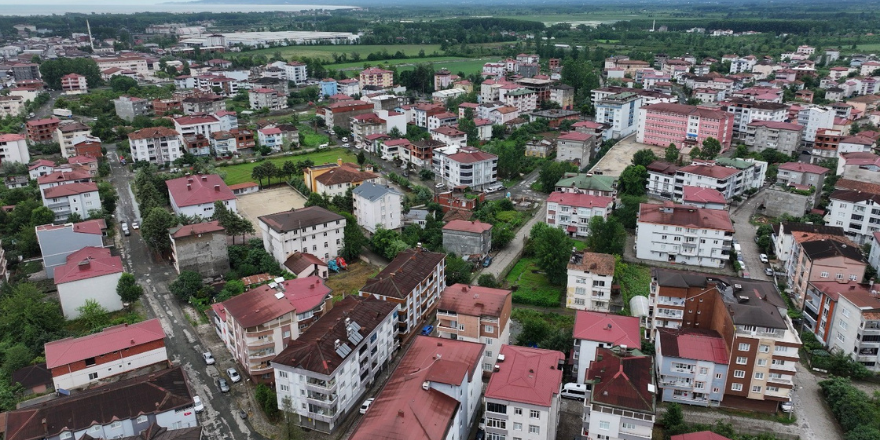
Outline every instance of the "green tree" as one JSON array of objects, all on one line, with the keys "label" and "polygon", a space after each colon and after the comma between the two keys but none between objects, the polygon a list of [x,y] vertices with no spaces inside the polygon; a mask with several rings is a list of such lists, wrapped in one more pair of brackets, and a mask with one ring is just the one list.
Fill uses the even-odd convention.
[{"label": "green tree", "polygon": [[233,279],[228,281],[224,287],[214,300],[217,302],[221,302],[241,294],[245,291],[245,285],[241,280]]},{"label": "green tree", "polygon": [[57,301],[48,299],[35,285],[28,283],[21,283],[11,288],[11,293],[6,293],[0,296],[0,337],[4,340],[13,340],[17,343],[21,343],[35,352],[42,349],[45,343],[62,337],[63,328],[65,321]]},{"label": "green tree", "polygon": [[699,159],[701,157],[702,153],[701,149],[699,147],[695,146],[689,151],[689,156],[691,160]]},{"label": "green tree", "polygon": [[632,160],[632,165],[640,165],[646,167],[651,163],[657,160],[657,158],[653,150],[647,149],[643,149],[638,151],[633,155]]},{"label": "green tree", "polygon": [[577,169],[572,165],[573,164],[553,161],[548,161],[540,169],[537,181],[540,184],[542,192],[547,193],[554,192],[556,183],[564,177],[565,173]]},{"label": "green tree", "polygon": [[470,284],[471,280],[471,276],[474,268],[473,264],[453,254],[448,254],[446,258],[446,265],[445,269],[446,277],[446,284],[451,285],[459,283],[466,284]]},{"label": "green tree", "polygon": [[359,151],[356,157],[357,161],[358,164],[362,166],[363,166],[366,161],[366,157],[362,149],[361,151]]},{"label": "green tree", "polygon": [[626,195],[641,196],[646,194],[647,189],[646,187],[649,176],[645,166],[639,165],[630,165],[624,169],[620,176],[618,184],[619,186],[619,193],[622,195]]},{"label": "green tree", "polygon": [[594,252],[607,254],[622,255],[626,240],[626,233],[622,224],[614,217],[610,217],[606,219],[600,216],[595,216],[590,219],[589,226],[589,234],[586,240],[587,246],[590,250]]},{"label": "green tree", "polygon": [[743,144],[738,144],[734,152],[733,157],[738,158],[743,158],[748,156],[749,154],[749,150],[747,146]]},{"label": "green tree", "polygon": [[700,158],[710,160],[715,158],[721,152],[722,146],[720,142],[716,139],[712,137],[708,137],[703,141],[702,146],[703,146],[701,151]]},{"label": "green tree", "polygon": [[679,159],[680,153],[678,149],[674,143],[670,143],[669,147],[667,147],[664,154],[664,158],[667,162],[674,163]]},{"label": "green tree", "polygon": [[175,225],[175,219],[165,208],[155,207],[144,218],[141,227],[142,236],[149,246],[158,251],[163,252],[170,249],[171,245],[168,229]]},{"label": "green tree", "polygon": [[497,250],[503,249],[505,247],[515,238],[515,232],[511,228],[511,227],[505,224],[494,224],[491,234],[492,238],[492,249]]},{"label": "green tree", "polygon": [[83,323],[85,327],[91,331],[96,331],[104,328],[108,326],[110,322],[109,316],[109,312],[94,299],[87,299],[85,303],[76,309],[79,314],[78,320]]},{"label": "green tree", "polygon": [[496,288],[500,286],[493,274],[484,273],[479,276],[478,281],[478,285],[484,287]]},{"label": "green tree", "polygon": [[684,421],[683,412],[679,404],[677,403],[671,403],[662,417],[660,422],[665,429],[666,433],[674,435],[682,433],[687,429]]},{"label": "green tree", "polygon": [[51,224],[55,220],[55,216],[53,212],[47,207],[42,206],[32,211],[31,216],[31,224],[35,226],[47,224]]},{"label": "green tree", "polygon": [[555,285],[564,285],[567,279],[567,268],[573,243],[563,230],[549,226],[545,223],[539,222],[532,227],[529,237],[529,245],[531,252],[537,259],[538,266],[545,271],[548,281]]},{"label": "green tree", "polygon": [[140,299],[144,292],[143,287],[138,284],[133,274],[127,272],[122,274],[117,284],[116,290],[123,303],[132,304]]},{"label": "green tree", "polygon": [[372,250],[390,260],[397,256],[397,254],[408,248],[408,246],[401,238],[397,232],[379,227],[370,242]]},{"label": "green tree", "polygon": [[343,245],[340,254],[346,261],[354,261],[359,257],[362,252],[363,248],[369,244],[369,239],[367,239],[358,225],[355,217],[349,212],[339,213],[346,218],[346,224],[343,232]]},{"label": "green tree", "polygon": [[188,301],[191,296],[196,296],[197,294],[204,286],[201,275],[199,273],[191,271],[182,271],[178,277],[169,286],[169,291],[182,301]]},{"label": "green tree", "polygon": [[6,376],[3,378],[11,378],[13,373],[17,370],[25,367],[31,364],[34,359],[34,351],[22,343],[17,343],[17,344],[4,348],[4,355],[2,359],[2,376]]}]

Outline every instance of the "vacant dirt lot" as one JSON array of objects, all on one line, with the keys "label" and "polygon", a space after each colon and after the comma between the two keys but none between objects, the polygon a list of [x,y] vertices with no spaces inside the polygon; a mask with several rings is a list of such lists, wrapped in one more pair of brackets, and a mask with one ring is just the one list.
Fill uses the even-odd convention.
[{"label": "vacant dirt lot", "polygon": [[256,193],[239,196],[237,199],[237,208],[240,214],[252,222],[255,228],[257,237],[261,237],[261,232],[259,226],[258,217],[279,212],[303,208],[306,200],[299,193],[287,186],[280,186],[275,188],[265,189]]},{"label": "vacant dirt lot", "polygon": [[364,286],[369,278],[378,273],[380,269],[362,261],[357,261],[353,262],[348,262],[348,270],[341,270],[339,274],[331,272],[330,277],[325,284],[331,289],[334,297],[340,298],[345,295],[357,294],[360,288]]},{"label": "vacant dirt lot", "polygon": [[636,136],[632,135],[616,143],[590,171],[595,173],[599,173],[609,176],[620,176],[625,167],[630,166],[633,155],[638,151],[644,149],[651,149],[657,157],[663,158],[665,148],[636,142]]}]

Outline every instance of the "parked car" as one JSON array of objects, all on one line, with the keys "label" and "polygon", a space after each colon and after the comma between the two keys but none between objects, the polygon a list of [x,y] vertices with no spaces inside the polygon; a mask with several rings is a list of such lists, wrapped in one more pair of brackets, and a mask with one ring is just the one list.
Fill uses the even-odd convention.
[{"label": "parked car", "polygon": [[218,380],[217,378],[217,383],[218,387],[222,393],[227,393],[231,390],[230,389],[228,382],[224,379],[223,378],[219,378]]},{"label": "parked car", "polygon": [[765,269],[765,275],[769,276],[773,276],[774,274],[774,272],[772,268],[768,267],[766,268]]},{"label": "parked car", "polygon": [[240,381],[241,381],[241,377],[237,371],[233,368],[228,368],[226,371],[229,376],[232,383],[236,383]]},{"label": "parked car", "polygon": [[344,137],[340,140],[342,140],[343,143],[344,141],[344,143],[349,141],[348,137]]},{"label": "parked car", "polygon": [[375,399],[376,398],[369,398],[361,405],[360,410],[360,414],[365,414]]},{"label": "parked car", "polygon": [[238,412],[240,417],[244,420],[248,419],[248,412],[243,409],[239,409]]},{"label": "parked car", "polygon": [[435,188],[444,188],[445,186],[446,185],[442,182],[435,184]]},{"label": "parked car", "polygon": [[215,360],[211,352],[203,352],[203,357],[207,365],[211,365],[215,364]]},{"label": "parked car", "polygon": [[760,254],[759,258],[761,262],[766,264],[769,263],[769,260],[767,255],[762,253],[763,254]]},{"label": "parked car", "polygon": [[434,327],[431,325],[428,325],[424,326],[421,332],[422,335],[426,335],[426,336],[430,335],[433,331]]},{"label": "parked car", "polygon": [[488,268],[491,264],[493,260],[494,259],[490,256],[486,256],[482,264],[484,268]]},{"label": "parked car", "polygon": [[123,221],[122,223],[121,221],[120,227],[122,231],[125,236],[129,236],[130,235],[130,231],[128,223]]},{"label": "parked car", "polygon": [[131,228],[135,230],[138,230],[139,228],[139,222],[137,221],[133,221],[131,225]]},{"label": "parked car", "polygon": [[793,404],[790,400],[789,401],[783,402],[780,407],[783,412],[788,413],[792,412],[793,408]]},{"label": "parked car", "polygon": [[203,412],[204,408],[204,406],[199,396],[195,395],[193,398],[194,406],[193,404],[194,412],[199,413]]}]

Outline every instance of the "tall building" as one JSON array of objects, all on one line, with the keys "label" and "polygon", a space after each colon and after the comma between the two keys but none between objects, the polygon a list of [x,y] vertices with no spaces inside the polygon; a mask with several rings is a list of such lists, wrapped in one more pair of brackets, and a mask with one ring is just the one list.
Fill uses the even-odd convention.
[{"label": "tall building", "polygon": [[644,103],[644,97],[638,94],[631,92],[623,92],[621,93],[612,95],[605,97],[594,104],[596,111],[596,117],[595,122],[606,124],[611,127],[603,133],[605,139],[617,139],[625,137],[635,132],[638,125],[639,114],[639,110]]},{"label": "tall building", "polygon": [[145,161],[161,166],[171,163],[183,155],[183,150],[179,136],[179,133],[175,130],[163,127],[156,127],[152,128],[145,128],[128,134],[132,162]]},{"label": "tall building", "polygon": [[0,163],[8,162],[13,163],[20,163],[27,164],[30,160],[29,152],[26,140],[23,136],[16,134],[0,134]]},{"label": "tall building", "polygon": [[599,348],[596,352],[596,360],[591,364],[587,373],[586,380],[592,383],[592,391],[584,406],[583,431],[588,439],[623,440],[638,438],[651,438],[655,419],[655,392],[653,359],[647,355],[636,356],[619,346],[617,349]]},{"label": "tall building", "polygon": [[485,373],[491,372],[497,356],[503,345],[509,344],[510,326],[510,317],[512,309],[512,292],[508,290],[461,284],[455,284],[445,288],[440,296],[440,302],[437,309],[437,329],[438,337],[486,344],[482,368]]},{"label": "tall building", "polygon": [[566,287],[566,307],[571,309],[611,312],[611,287],[615,269],[615,260],[614,255],[589,252],[573,252],[567,268],[568,277]]},{"label": "tall building", "polygon": [[870,242],[872,234],[880,229],[880,210],[876,206],[880,200],[880,184],[870,183],[846,179],[839,179],[835,186],[835,190],[830,194],[830,202],[825,220],[828,225],[842,227],[847,237],[860,245]]},{"label": "tall building", "polygon": [[699,107],[680,104],[660,103],[641,107],[639,114],[637,133],[637,142],[666,147],[673,143],[680,149],[686,146],[697,146],[702,148],[702,142],[711,137],[719,141],[724,151],[730,147],[733,134],[734,117],[730,114],[719,110],[712,110]]},{"label": "tall building", "polygon": [[734,229],[728,212],[723,210],[703,209],[667,202],[663,205],[649,204],[641,204],[636,233],[636,256],[641,259],[717,268],[723,267],[728,261]]},{"label": "tall building", "polygon": [[317,256],[326,262],[337,257],[342,246],[343,232],[346,222],[345,217],[316,206],[303,208],[298,210],[286,211],[259,217],[259,226],[263,239],[264,247],[280,264],[284,264],[288,257],[296,252],[310,253]]}]

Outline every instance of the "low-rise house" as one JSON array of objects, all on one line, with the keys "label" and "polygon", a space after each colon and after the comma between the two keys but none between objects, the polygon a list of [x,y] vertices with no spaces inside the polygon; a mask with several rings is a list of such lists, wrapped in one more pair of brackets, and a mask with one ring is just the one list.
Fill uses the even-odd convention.
[{"label": "low-rise house", "polygon": [[723,210],[728,208],[728,204],[723,194],[714,188],[688,186],[684,186],[682,196],[682,204],[698,208],[709,209],[718,209]]},{"label": "low-rise house", "polygon": [[301,252],[293,252],[283,264],[288,270],[299,278],[313,276],[317,276],[326,279],[329,277],[328,264],[312,254]]},{"label": "low-rise house", "polygon": [[724,340],[716,330],[688,328],[686,329],[658,329],[655,336],[656,366],[658,375],[657,384],[661,390],[661,399],[665,402],[676,402],[699,406],[718,407],[722,401],[727,380],[729,353]]},{"label": "low-rise house", "polygon": [[576,131],[572,131],[561,135],[557,138],[557,153],[556,160],[562,162],[569,162],[584,166],[590,162],[592,151],[595,147],[597,142],[594,136],[584,133]]},{"label": "low-rise house", "polygon": [[101,157],[103,156],[102,147],[102,141],[96,137],[88,135],[82,135],[73,138],[71,142],[72,146],[72,152],[74,156],[83,156],[95,158]]},{"label": "low-rise house", "polygon": [[100,332],[77,338],[68,338],[45,343],[46,367],[51,371],[55,390],[68,390],[87,387],[107,382],[107,378],[146,369],[163,369],[170,366],[164,341],[165,333],[158,318],[133,324],[123,324],[106,328]]},{"label": "low-rise house", "polygon": [[55,216],[55,220],[59,222],[66,221],[71,215],[76,214],[81,218],[88,218],[93,211],[101,212],[102,208],[97,184],[90,182],[72,183],[48,188],[43,191],[43,205],[51,210]]},{"label": "low-rise house", "polygon": [[821,166],[808,164],[800,162],[788,162],[778,166],[777,180],[775,184],[785,187],[791,187],[797,190],[811,192],[812,207],[817,206],[819,201],[825,178],[829,170]]},{"label": "low-rise house", "polygon": [[446,254],[430,252],[420,247],[403,251],[378,274],[367,281],[365,286],[360,289],[359,296],[365,297],[372,296],[398,305],[398,337],[402,339],[419,330],[419,325],[429,316],[434,314],[441,293],[445,288],[445,260]]},{"label": "low-rise house", "polygon": [[667,202],[662,205],[650,204],[641,204],[636,233],[636,255],[640,259],[676,263],[699,266],[721,268],[726,264],[729,255],[734,229],[728,212],[723,210],[704,209]]},{"label": "low-rise house", "polygon": [[467,144],[467,134],[455,128],[447,126],[440,126],[440,127],[430,130],[431,138],[436,141],[441,142],[447,145],[453,145],[463,147]]},{"label": "low-rise house", "polygon": [[610,197],[586,194],[555,191],[547,198],[547,214],[545,222],[549,225],[565,230],[568,235],[574,237],[585,237],[589,235],[589,223],[593,217],[601,217],[605,220],[611,212],[614,200]]},{"label": "low-rise house", "polygon": [[45,191],[50,188],[77,183],[87,183],[94,182],[94,177],[90,170],[85,167],[79,166],[71,166],[57,169],[51,173],[37,178],[37,183],[41,192],[41,196],[45,201]]},{"label": "low-rise house", "polygon": [[353,212],[360,226],[371,233],[375,233],[379,227],[390,230],[395,230],[402,227],[401,218],[403,194],[387,185],[379,185],[372,182],[365,182],[352,191],[354,211]]},{"label": "low-rise house", "polygon": [[468,256],[481,256],[488,255],[491,248],[492,225],[477,220],[473,221],[453,220],[444,225],[442,229],[443,241],[443,246],[446,251],[463,257]]},{"label": "low-rise house", "polygon": [[526,145],[525,156],[530,157],[535,157],[546,158],[556,152],[556,145],[552,141],[545,139],[535,140],[527,142]]},{"label": "low-rise house", "polygon": [[379,373],[387,367],[395,348],[394,329],[396,308],[393,304],[375,299],[346,296],[336,304],[297,339],[292,341],[272,362],[277,390],[278,408],[283,411],[291,411],[298,415],[296,423],[305,428],[330,433],[338,428],[350,411],[358,408],[360,399],[373,383]]},{"label": "low-rise house", "polygon": [[481,343],[486,345],[482,367],[485,373],[491,372],[501,346],[509,344],[510,324],[510,317],[512,309],[512,292],[508,290],[461,284],[447,286],[441,294],[437,312],[437,335],[442,338]]},{"label": "low-rise house", "polygon": [[315,178],[315,192],[322,194],[328,197],[340,196],[344,196],[349,189],[354,189],[367,182],[377,182],[379,175],[369,171],[359,169],[357,165],[343,162],[340,166],[333,167]]},{"label": "low-rise house", "polygon": [[116,290],[120,278],[124,270],[120,256],[112,256],[109,249],[98,247],[85,247],[68,255],[66,259],[66,264],[55,267],[54,272],[54,282],[57,286],[59,301],[66,319],[77,319],[81,313],[79,309],[85,305],[91,299],[108,311],[121,310],[124,305]]},{"label": "low-rise house", "polygon": [[95,219],[81,222],[75,224],[71,223],[56,225],[48,224],[35,227],[37,240],[39,243],[43,265],[49,278],[54,278],[54,272],[56,267],[67,264],[67,256],[85,247],[103,247],[104,232],[107,228],[104,219]]},{"label": "low-rise house", "polygon": [[186,176],[166,181],[170,197],[170,204],[175,213],[205,218],[212,217],[214,213],[214,203],[219,201],[225,205],[227,209],[233,212],[237,212],[235,196],[222,179],[217,174],[202,174],[191,176]]},{"label": "low-rise house", "polygon": [[587,373],[592,362],[596,360],[597,349],[604,348],[620,347],[622,349],[641,349],[641,336],[640,323],[638,318],[599,312],[579,310],[575,316],[575,323],[573,331],[574,345],[572,357],[572,373],[575,377],[577,383],[582,384],[587,382]]},{"label": "low-rise house", "polygon": [[[381,440],[444,439],[449,440],[466,438],[477,415],[481,397],[482,383],[480,369],[484,346],[478,343],[421,336],[416,336],[384,387],[375,399],[350,436],[350,440]],[[506,414],[507,409],[493,406],[487,408],[487,416],[500,411]]]},{"label": "low-rise house", "polygon": [[179,226],[169,229],[173,265],[178,274],[184,271],[191,271],[199,273],[204,278],[212,278],[226,274],[230,268],[228,259],[226,230],[220,225],[218,220]]},{"label": "low-rise house", "polygon": [[314,206],[290,211],[286,211],[259,217],[259,227],[262,237],[265,250],[274,257],[281,265],[295,252],[307,252],[317,256],[326,262],[337,257],[342,246],[343,234],[346,218],[321,207]]},{"label": "low-rise house", "polygon": [[567,173],[554,185],[557,192],[586,194],[612,198],[616,197],[617,191],[617,180],[614,176],[595,175],[591,173],[582,174],[576,173]]},{"label": "low-rise house", "polygon": [[615,260],[614,255],[588,252],[573,252],[571,259],[567,266],[566,303],[566,308],[604,312],[611,312],[611,289],[615,267]]},{"label": "low-rise house", "polygon": [[30,179],[36,180],[39,177],[47,175],[53,172],[57,166],[55,162],[48,160],[44,159],[40,159],[28,165],[28,172]]},{"label": "low-rise house", "polygon": [[290,280],[277,279],[268,284],[259,286],[220,303],[212,304],[211,319],[217,333],[233,357],[243,367],[244,373],[257,383],[271,383],[274,379],[272,361],[290,342],[299,338],[300,334],[332,307],[331,291],[320,277],[312,276]]},{"label": "low-rise house", "polygon": [[21,368],[13,372],[11,379],[12,384],[16,384],[22,387],[22,393],[24,396],[41,395],[54,390],[54,386],[52,374],[48,369],[45,362],[40,363]]},{"label": "low-rise house", "polygon": [[[503,345],[484,395],[485,409],[485,429],[487,438],[504,438],[522,436],[531,440],[556,440],[559,422],[559,412],[561,404],[562,370],[566,355],[558,351],[508,345]],[[497,414],[504,414],[500,418]]]},{"label": "low-rise house", "polygon": [[655,386],[653,359],[649,356],[631,354],[622,348],[615,350],[604,348],[597,349],[596,359],[589,367],[586,380],[593,383],[589,399],[585,403],[583,422],[583,431],[590,438],[597,438],[601,435],[608,440],[622,440],[636,438],[651,438],[656,413],[655,400]]},{"label": "low-rise house", "polygon": [[194,393],[190,390],[182,367],[175,367],[152,374],[135,377],[36,405],[11,411],[6,418],[6,440],[40,440],[45,439],[60,440],[78,438],[119,438],[147,431],[154,432],[164,430],[175,435],[152,438],[156,440],[194,440],[202,437],[196,414],[192,409]]}]

